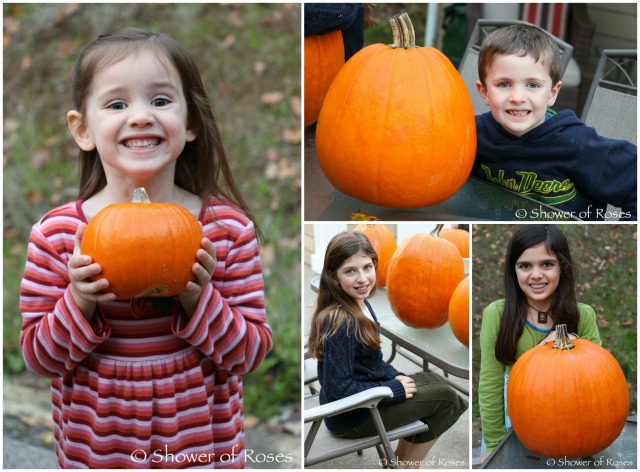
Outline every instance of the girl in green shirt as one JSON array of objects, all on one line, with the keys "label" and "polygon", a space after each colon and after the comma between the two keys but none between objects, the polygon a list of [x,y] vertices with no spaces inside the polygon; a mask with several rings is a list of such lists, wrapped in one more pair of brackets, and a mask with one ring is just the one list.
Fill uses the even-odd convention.
[{"label": "girl in green shirt", "polygon": [[482,427],[483,441],[482,462],[510,429],[506,400],[506,391],[509,374],[514,363],[524,352],[540,344],[555,340],[554,325],[566,323],[568,332],[601,345],[594,309],[576,301],[574,267],[567,240],[562,232],[554,225],[525,225],[512,236],[506,253],[504,275],[505,298],[493,302],[484,310],[480,335],[481,360],[478,396]]}]

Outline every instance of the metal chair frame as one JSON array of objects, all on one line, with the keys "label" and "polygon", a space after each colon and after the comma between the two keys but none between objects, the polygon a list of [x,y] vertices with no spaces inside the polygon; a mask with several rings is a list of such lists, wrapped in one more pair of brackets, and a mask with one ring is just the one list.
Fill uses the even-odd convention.
[{"label": "metal chair frame", "polygon": [[[362,454],[362,450],[375,447],[381,460],[381,467],[384,460],[390,461],[389,466],[393,468],[397,468],[391,441],[420,433],[429,430],[428,425],[417,421],[391,431],[386,431],[378,409],[378,404],[382,399],[393,396],[392,390],[388,387],[375,387],[345,398],[322,405],[312,406],[304,410],[304,424],[312,423],[306,428],[306,435],[304,445],[304,467],[313,465],[353,453]],[[359,408],[368,408],[377,430],[377,436],[372,436],[367,438],[353,439],[338,438],[328,431],[324,422],[325,418],[337,415]],[[319,403],[318,391],[312,384],[317,383],[317,375],[315,369],[307,374],[307,361],[311,361],[305,349],[305,386],[309,387],[310,393],[305,395],[305,406]],[[328,452],[309,457],[314,441],[323,437],[331,439],[332,447]]]},{"label": "metal chair frame", "polygon": [[[637,69],[637,49],[605,49],[602,53],[589,91],[581,117],[582,120],[586,122],[593,99],[599,87],[607,88],[637,96],[637,70],[635,82],[629,71],[629,67],[634,67]],[[614,78],[618,80],[610,80]]]}]

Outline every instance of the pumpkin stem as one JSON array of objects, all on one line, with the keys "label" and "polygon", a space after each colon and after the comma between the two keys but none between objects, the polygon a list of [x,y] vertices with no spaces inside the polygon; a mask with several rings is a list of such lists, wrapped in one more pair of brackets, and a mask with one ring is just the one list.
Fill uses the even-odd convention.
[{"label": "pumpkin stem", "polygon": [[435,229],[430,233],[430,235],[435,237],[439,237],[441,231],[444,226],[444,224],[437,224]]},{"label": "pumpkin stem", "polygon": [[552,346],[554,349],[569,350],[575,347],[571,341],[567,332],[566,324],[561,324],[556,327],[556,337],[554,345]]},{"label": "pumpkin stem", "polygon": [[133,193],[133,196],[131,202],[134,203],[151,203],[151,202],[145,188],[143,187],[139,187],[141,188],[136,188]]},{"label": "pumpkin stem", "polygon": [[415,43],[415,32],[410,18],[406,12],[404,12],[388,19],[391,26],[393,35],[393,41],[392,48],[403,48],[405,49],[417,47]]}]

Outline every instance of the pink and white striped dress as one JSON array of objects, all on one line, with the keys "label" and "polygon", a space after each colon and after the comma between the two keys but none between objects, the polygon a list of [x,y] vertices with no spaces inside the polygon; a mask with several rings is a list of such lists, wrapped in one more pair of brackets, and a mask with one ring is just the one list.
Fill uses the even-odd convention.
[{"label": "pink and white striped dress", "polygon": [[[81,209],[81,201],[73,202],[50,211],[33,227],[29,243],[25,274],[22,282],[20,305],[23,318],[21,343],[26,364],[34,373],[51,378],[55,447],[60,468],[241,468],[245,466],[242,388],[242,376],[256,369],[271,347],[271,330],[265,318],[263,279],[253,223],[235,208],[213,197],[199,215],[205,236],[216,244],[217,261],[212,283],[203,291],[197,310],[189,320],[176,299],[143,299],[143,312],[137,319],[133,316],[129,300],[100,304],[91,324],[81,315],[70,293],[67,263],[73,252],[75,231],[79,223],[86,221]],[[158,251],[171,251],[171,247],[159,247]]]}]

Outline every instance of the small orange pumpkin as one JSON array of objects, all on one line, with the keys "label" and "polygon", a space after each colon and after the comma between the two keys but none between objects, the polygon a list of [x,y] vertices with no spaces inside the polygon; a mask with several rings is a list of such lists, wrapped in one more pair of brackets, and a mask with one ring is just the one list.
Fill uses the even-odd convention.
[{"label": "small orange pumpkin", "polygon": [[461,254],[462,258],[469,258],[469,238],[470,236],[468,232],[464,230],[456,228],[443,228],[440,233],[440,237],[450,241],[457,247]]},{"label": "small orange pumpkin", "polygon": [[109,205],[96,214],[87,225],[81,244],[81,252],[92,257],[93,261],[101,265],[103,271],[93,279],[106,278],[110,284],[108,291],[115,293],[118,299],[125,299],[141,297],[166,297],[175,295],[183,290],[187,282],[194,279],[192,269],[202,237],[202,230],[198,222],[191,213],[179,205],[167,203],[151,203],[144,188],[139,188],[134,191],[132,202]]},{"label": "small orange pumpkin", "polygon": [[561,457],[580,458],[595,455],[610,445],[620,434],[625,424],[629,409],[629,395],[628,386],[623,372],[615,358],[605,349],[590,341],[582,339],[570,340],[567,334],[566,325],[557,325],[556,340],[529,350],[519,357],[510,373],[507,390],[507,402],[509,414],[515,434],[530,451],[548,457]]},{"label": "small orange pumpkin", "polygon": [[448,310],[448,318],[450,327],[455,337],[465,346],[469,347],[469,325],[470,321],[469,300],[469,278],[465,277],[455,289],[451,298]]},{"label": "small orange pumpkin", "polygon": [[364,233],[371,243],[378,257],[378,266],[376,272],[376,288],[382,288],[386,286],[387,272],[390,260],[394,253],[397,247],[395,238],[387,226],[383,224],[358,224],[354,230]]},{"label": "small orange pumpkin", "polygon": [[316,128],[316,152],[321,169],[334,187],[345,194],[372,204],[395,208],[414,208],[437,204],[449,198],[462,187],[470,175],[476,152],[476,128],[472,103],[463,79],[446,56],[436,49],[429,47],[416,47],[410,19],[404,14],[390,19],[394,34],[394,45],[373,44],[362,49],[349,59],[335,77],[325,97]]},{"label": "small orange pumpkin", "polygon": [[310,35],[304,37],[304,127],[310,126],[317,121],[324,98],[335,76],[344,64],[344,44],[341,30],[322,35]]},{"label": "small orange pumpkin", "polygon": [[391,259],[387,275],[387,294],[391,309],[402,322],[409,326],[417,328],[437,328],[447,323],[449,302],[455,289],[464,277],[464,263],[457,248],[450,242],[437,236],[439,228],[432,234],[415,234],[408,237],[399,245]]}]

